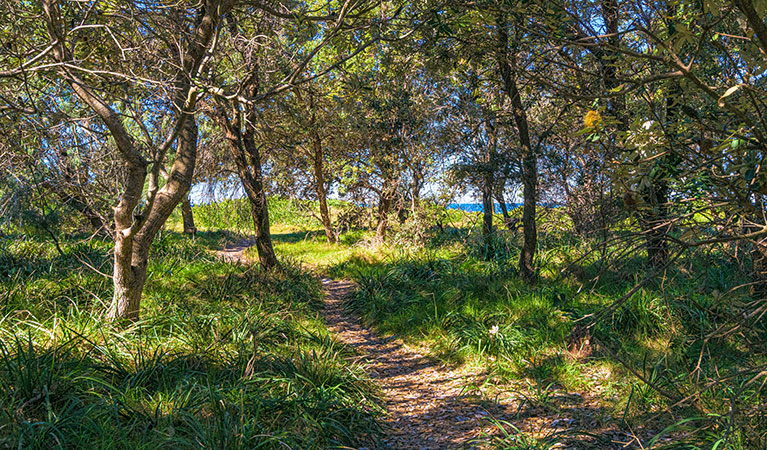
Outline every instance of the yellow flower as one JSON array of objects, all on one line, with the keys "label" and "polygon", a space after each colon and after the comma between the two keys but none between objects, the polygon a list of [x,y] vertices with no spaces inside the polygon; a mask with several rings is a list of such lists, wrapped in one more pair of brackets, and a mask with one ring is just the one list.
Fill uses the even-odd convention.
[{"label": "yellow flower", "polygon": [[594,110],[589,110],[584,118],[584,124],[586,128],[591,128],[602,123],[602,118],[599,112]]}]

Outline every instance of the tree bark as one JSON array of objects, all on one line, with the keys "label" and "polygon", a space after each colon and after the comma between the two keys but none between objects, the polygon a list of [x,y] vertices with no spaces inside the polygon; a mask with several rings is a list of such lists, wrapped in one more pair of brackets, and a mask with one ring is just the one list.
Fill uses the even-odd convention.
[{"label": "tree bark", "polygon": [[191,202],[188,196],[183,199],[181,204],[181,208],[183,223],[183,233],[194,236],[196,234],[197,230],[195,226],[193,212]]},{"label": "tree bark", "polygon": [[499,15],[497,19],[497,33],[498,43],[496,55],[505,91],[511,101],[513,118],[519,134],[522,163],[523,197],[523,215],[522,219],[523,231],[523,245],[519,262],[521,278],[528,282],[534,281],[536,277],[534,259],[537,243],[536,214],[537,179],[537,157],[530,140],[528,120],[517,85],[516,74],[516,55],[513,51],[509,53],[507,22],[503,16]]},{"label": "tree bark", "polygon": [[421,196],[421,192],[423,185],[423,177],[420,175],[414,174],[411,192],[411,197],[410,201],[411,213],[413,217],[417,217],[418,210],[420,205]]},{"label": "tree bark", "polygon": [[324,168],[324,155],[320,135],[315,131],[313,134],[314,147],[313,152],[313,165],[315,184],[315,191],[318,198],[321,220],[327,239],[329,243],[335,243],[337,240],[336,234],[332,226],[327,201],[327,194],[325,185]]},{"label": "tree bark", "polygon": [[[154,238],[175,208],[190,188],[197,156],[197,129],[193,112],[198,96],[192,85],[189,74],[199,74],[221,17],[227,8],[216,0],[207,0],[200,6],[200,14],[187,47],[183,49],[181,65],[173,84],[173,105],[179,111],[172,132],[159,147],[152,148],[152,167],[145,207],[140,205],[150,164],[134,141],[123,122],[123,117],[113,109],[110,102],[92,89],[67,65],[74,59],[65,39],[67,35],[57,1],[45,0],[42,5],[47,30],[52,42],[51,46],[58,72],[81,101],[89,106],[105,125],[127,169],[119,204],[114,208],[115,242],[113,278],[114,288],[113,301],[107,313],[107,319],[137,320],[139,316],[141,295],[146,278],[149,248]],[[167,150],[174,142],[178,142],[178,149],[167,183],[160,190],[157,181]]]},{"label": "tree bark", "polygon": [[507,205],[503,196],[502,192],[496,192],[495,195],[501,211],[503,217],[504,223],[509,230],[512,230],[511,222],[511,218],[508,211]]},{"label": "tree bark", "polygon": [[146,278],[148,252],[138,247],[134,239],[119,232],[115,236],[113,281],[114,287],[113,300],[107,313],[107,317],[112,320],[121,319],[133,321],[139,318],[141,296]]},{"label": "tree bark", "polygon": [[386,235],[388,230],[388,217],[393,203],[397,185],[396,182],[389,180],[385,180],[379,195],[378,218],[376,229],[376,238],[379,243],[384,243],[386,239]]},{"label": "tree bark", "polygon": [[[178,151],[167,183],[157,192],[151,208],[147,211],[126,208],[125,199],[136,195],[140,197],[143,190],[143,182],[146,177],[146,167],[141,170],[129,170],[129,180],[123,199],[115,210],[115,253],[113,277],[114,285],[114,294],[112,303],[107,314],[108,319],[138,320],[141,296],[146,279],[150,246],[155,237],[179,202],[185,197],[190,188],[196,161],[198,129],[194,118],[188,118],[184,123],[178,137]],[[130,233],[135,227],[136,233]]]},{"label": "tree bark", "polygon": [[252,188],[258,193],[255,198],[250,197],[251,208],[253,217],[256,245],[257,250],[261,267],[267,270],[280,266],[279,265],[272,243],[267,202],[262,181],[260,178]]},{"label": "tree bark", "polygon": [[520,274],[524,280],[529,282],[534,280],[536,276],[534,265],[534,259],[537,243],[536,213],[537,169],[537,157],[528,143],[522,145],[523,153],[523,193],[524,197],[522,222],[523,228],[523,246],[520,258]]},{"label": "tree bark", "polygon": [[668,213],[667,209],[668,197],[668,184],[663,179],[651,183],[643,194],[643,199],[646,205],[645,210],[641,212],[640,226],[645,237],[648,260],[649,265],[654,268],[663,267],[668,260],[669,254],[668,245],[665,238],[668,226]]},{"label": "tree bark", "polygon": [[[244,149],[249,157],[248,164],[238,164],[238,172],[250,202],[254,225],[255,241],[261,267],[267,270],[280,266],[271,242],[270,225],[267,199],[265,194],[260,152],[255,143],[253,125],[249,122],[246,126],[246,132],[243,139]],[[242,161],[244,158],[236,158],[236,161]]]},{"label": "tree bark", "polygon": [[388,226],[388,215],[390,211],[391,201],[386,196],[382,195],[379,199],[378,214],[378,220],[376,228],[376,238],[379,243],[385,242]]},{"label": "tree bark", "polygon": [[[253,105],[246,105],[242,106],[236,103],[232,105],[222,102],[214,112],[214,117],[225,132],[225,136],[229,145],[230,154],[235,163],[239,177],[249,201],[253,220],[256,247],[261,267],[266,270],[278,267],[279,263],[273,247],[270,231],[270,225],[268,208],[264,185],[260,150],[256,142],[256,126],[258,119],[255,109]],[[254,76],[243,87],[245,94],[254,98],[258,90]],[[230,110],[228,115],[226,110],[227,106]]]}]

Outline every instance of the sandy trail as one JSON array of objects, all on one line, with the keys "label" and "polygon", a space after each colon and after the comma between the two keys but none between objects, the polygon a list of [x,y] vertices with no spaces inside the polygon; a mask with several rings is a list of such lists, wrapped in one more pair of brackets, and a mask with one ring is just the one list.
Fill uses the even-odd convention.
[{"label": "sandy trail", "polygon": [[[519,430],[538,436],[560,432],[574,425],[591,430],[592,437],[599,436],[597,447],[601,449],[620,449],[639,448],[631,434],[617,428],[614,420],[601,421],[606,412],[594,400],[592,395],[575,393],[557,392],[554,408],[544,409],[530,405],[518,392],[514,395],[504,395],[494,401],[467,394],[465,387],[484,378],[486,374],[473,372],[464,367],[455,368],[447,366],[403,345],[397,337],[384,337],[362,325],[358,319],[344,310],[343,301],[357,289],[352,281],[323,278],[322,284],[325,295],[324,317],[330,330],[344,343],[357,349],[368,364],[369,373],[382,390],[388,415],[384,425],[383,449],[473,449],[475,440],[499,434],[491,418],[514,424]],[[235,263],[250,264],[244,252],[255,243],[253,239],[243,239],[216,252],[219,258]],[[565,438],[566,448],[593,448],[594,442],[587,443]]]},{"label": "sandy trail", "polygon": [[356,348],[367,357],[371,377],[376,380],[383,391],[388,412],[386,446],[395,449],[446,449],[471,447],[470,441],[485,432],[489,432],[495,428],[487,419],[488,411],[475,400],[462,393],[468,374],[459,370],[449,368],[405,347],[396,339],[383,337],[361,325],[357,319],[349,316],[342,306],[343,299],[354,291],[355,287],[351,281],[341,281],[324,278],[322,282],[326,295],[325,317],[329,327],[341,341]]}]

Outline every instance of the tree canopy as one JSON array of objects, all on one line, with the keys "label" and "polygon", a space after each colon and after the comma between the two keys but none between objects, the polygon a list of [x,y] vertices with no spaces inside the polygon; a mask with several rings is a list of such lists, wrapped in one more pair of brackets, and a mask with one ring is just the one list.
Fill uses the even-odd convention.
[{"label": "tree canopy", "polygon": [[[482,217],[471,223],[481,237],[481,259],[493,262],[512,238],[516,261],[502,264],[529,287],[539,282],[547,255],[541,242],[552,227],[562,226],[585,242],[582,252],[561,263],[563,274],[578,260],[599,255],[603,272],[640,260],[642,272],[629,291],[574,322],[569,339],[582,343],[643,286],[668,276],[689,255],[707,251],[735,264],[748,280],[725,289],[749,294],[749,299],[729,306],[704,333],[702,346],[735,333],[743,350],[763,355],[767,249],[767,171],[767,3],[763,0],[585,0],[257,1],[243,0],[147,1],[0,1],[0,229],[51,238],[61,256],[67,253],[58,241],[68,233],[84,232],[110,239],[112,299],[104,317],[124,325],[139,320],[154,244],[177,207],[183,209],[185,232],[194,234],[193,189],[224,182],[227,192],[245,197],[261,268],[268,272],[281,266],[271,234],[269,197],[291,198],[319,226],[330,244],[355,227],[375,230],[375,245],[425,245],[435,231],[446,232],[445,207],[455,203],[477,203]],[[707,411],[673,386],[657,388],[667,398]],[[747,366],[750,383],[764,383],[764,372]],[[701,372],[704,349],[689,376]],[[550,218],[561,211],[568,225]]]}]

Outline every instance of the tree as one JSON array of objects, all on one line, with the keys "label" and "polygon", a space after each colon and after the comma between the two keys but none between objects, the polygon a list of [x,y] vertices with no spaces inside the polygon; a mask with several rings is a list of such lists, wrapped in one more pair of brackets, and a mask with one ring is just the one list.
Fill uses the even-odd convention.
[{"label": "tree", "polygon": [[[214,116],[225,133],[242,182],[252,206],[257,247],[261,264],[266,269],[278,265],[271,242],[261,151],[263,145],[256,142],[259,128],[266,126],[258,116],[294,88],[324,75],[356,56],[377,39],[366,33],[371,21],[385,24],[389,19],[373,19],[375,6],[361,0],[341,5],[323,4],[310,12],[314,5],[306,4],[300,14],[281,4],[277,9],[261,4],[243,10],[243,14],[236,20],[229,20],[225,42],[227,54],[236,54],[237,58],[226,57],[220,62],[217,77],[228,87],[224,89],[215,87],[211,90],[215,97]],[[303,77],[307,68],[319,55],[323,55],[322,65]],[[347,45],[330,46],[337,41],[363,42],[357,46]],[[322,53],[327,47],[339,50],[328,55]]]},{"label": "tree", "polygon": [[[396,64],[397,59],[404,57],[392,49],[380,47],[375,50],[380,53],[380,62],[347,74],[350,88],[346,95],[347,116],[351,119],[350,128],[347,136],[352,145],[347,149],[353,153],[346,158],[350,163],[346,176],[347,191],[362,190],[373,193],[376,199],[376,240],[384,243],[391,225],[389,216],[395,209],[402,209],[406,190],[400,189],[405,181],[408,166],[415,167],[414,161],[409,157],[426,136],[425,99],[420,94],[419,73],[414,68]],[[401,80],[398,84],[393,83],[394,79]]]},{"label": "tree", "polygon": [[294,89],[291,96],[282,104],[285,132],[280,135],[284,148],[276,152],[272,159],[274,166],[274,178],[279,186],[280,191],[295,198],[317,200],[318,212],[310,205],[306,205],[306,210],[316,218],[322,226],[329,243],[335,243],[338,237],[331,218],[328,203],[328,192],[337,177],[332,175],[343,165],[343,153],[336,148],[344,145],[343,132],[345,125],[340,106],[341,102],[337,95],[339,84],[337,79],[325,78],[321,83],[317,81],[305,84]]},{"label": "tree", "polygon": [[[537,243],[537,230],[535,222],[538,174],[537,167],[537,155],[531,143],[529,132],[529,122],[517,83],[518,76],[517,61],[518,56],[515,50],[519,47],[517,41],[509,43],[509,26],[503,13],[498,13],[496,20],[497,44],[496,57],[503,84],[504,91],[511,101],[512,115],[517,129],[522,160],[522,176],[524,201],[522,222],[523,234],[524,239],[519,262],[520,276],[527,281],[532,281],[535,277],[534,257]],[[518,28],[512,26],[512,32],[519,33]]]},{"label": "tree", "polygon": [[[48,41],[35,41],[25,50],[29,56],[24,63],[3,73],[3,77],[12,77],[24,72],[56,77],[65,83],[71,94],[90,109],[101,121],[125,168],[120,200],[114,209],[114,298],[107,314],[108,318],[135,320],[139,317],[141,295],[145,280],[151,242],[172,211],[189,190],[196,158],[197,130],[193,112],[199,93],[193,82],[204,73],[221,17],[229,8],[227,2],[210,0],[191,10],[178,6],[154,9],[143,4],[125,3],[120,8],[106,5],[91,8],[69,5],[63,9],[56,0],[42,1],[41,13]],[[151,95],[141,98],[140,108],[154,108],[156,102],[175,116],[171,131],[161,140],[141,119],[130,99],[121,96],[121,92],[144,88],[148,84],[163,88],[150,90]],[[159,188],[160,171],[171,146],[178,138],[179,142],[167,184]],[[160,78],[151,78],[152,73],[163,67],[173,67],[170,72],[159,72]],[[149,187],[144,197],[145,182]],[[148,34],[157,39],[147,39]]]}]

